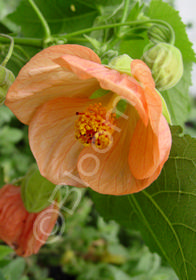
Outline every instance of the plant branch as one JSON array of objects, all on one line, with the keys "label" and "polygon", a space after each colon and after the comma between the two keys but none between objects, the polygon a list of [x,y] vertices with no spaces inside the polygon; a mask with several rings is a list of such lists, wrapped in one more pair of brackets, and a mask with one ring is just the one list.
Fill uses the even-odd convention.
[{"label": "plant branch", "polygon": [[45,35],[44,41],[45,40],[50,39],[51,37],[51,33],[50,28],[46,20],[41,12],[35,3],[34,0],[28,0],[32,7],[36,13],[38,17],[39,18],[42,25],[44,29]]},{"label": "plant branch", "polygon": [[[171,34],[171,38],[170,43],[174,45],[175,39],[175,34],[173,29],[171,25],[166,22],[162,20],[148,19],[150,20],[136,21],[130,21],[122,23],[116,23],[98,26],[93,27],[77,31],[72,33],[55,35],[51,36],[49,41],[52,42],[54,39],[58,45],[58,41],[64,40],[66,39],[70,40],[74,37],[88,33],[93,32],[91,31],[101,30],[118,27],[123,26],[138,27],[145,24],[150,23],[156,23],[162,25],[163,25],[168,28]],[[23,37],[25,38],[17,37],[12,37],[14,40],[15,44],[16,44],[35,47],[39,48],[43,48],[46,41],[43,39],[33,38],[29,38]],[[0,38],[0,43],[8,43],[8,38]]]},{"label": "plant branch", "polygon": [[0,34],[0,36],[6,38],[10,40],[10,44],[8,52],[5,58],[1,64],[1,66],[4,66],[5,67],[11,56],[13,52],[14,45],[14,41],[13,38],[8,35],[4,34]]},{"label": "plant branch", "polygon": [[170,24],[162,20],[150,19],[149,20],[137,21],[131,21],[120,23],[107,24],[107,25],[96,26],[94,27],[81,30],[72,33],[64,34],[60,35],[61,38],[65,38],[68,39],[75,36],[82,35],[86,33],[89,33],[93,31],[105,29],[117,27],[124,26],[134,26],[134,27],[149,23],[158,23],[158,24],[166,26],[169,30],[171,34],[172,40],[171,38],[171,43],[174,43],[175,39],[175,34],[173,29]]},{"label": "plant branch", "polygon": [[[126,21],[129,9],[130,0],[123,0],[125,1],[124,6],[123,13],[120,23],[124,23]],[[117,37],[120,33],[120,26],[117,31]]]},{"label": "plant branch", "polygon": [[[34,47],[41,48],[43,47],[43,39],[33,38],[29,38],[23,37],[25,38],[19,37],[12,37],[14,40],[15,44],[17,44],[21,45]],[[0,43],[8,43],[9,40],[7,36],[6,38],[0,38]]]}]

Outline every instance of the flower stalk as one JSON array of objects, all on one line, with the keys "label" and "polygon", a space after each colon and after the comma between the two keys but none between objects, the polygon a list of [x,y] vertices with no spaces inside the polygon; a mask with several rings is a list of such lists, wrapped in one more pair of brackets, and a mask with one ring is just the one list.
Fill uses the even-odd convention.
[{"label": "flower stalk", "polygon": [[[122,17],[120,22],[123,23],[126,21],[128,15],[129,7],[130,0],[125,0],[124,3],[124,8]],[[116,35],[119,36],[120,34],[120,29],[121,31],[120,26],[117,30]]]},{"label": "flower stalk", "polygon": [[46,41],[50,40],[51,36],[51,33],[50,28],[46,20],[41,12],[33,0],[28,0],[30,4],[36,13],[43,27],[45,35],[44,40],[45,41]]},{"label": "flower stalk", "polygon": [[8,52],[5,58],[1,64],[1,66],[5,67],[11,56],[13,52],[14,45],[14,41],[12,37],[8,35],[4,34],[0,34],[0,36],[10,40],[10,44]]},{"label": "flower stalk", "polygon": [[[145,24],[152,23],[156,23],[164,26],[168,28],[171,35],[170,44],[174,44],[175,40],[175,34],[173,29],[170,24],[162,20],[158,20],[150,19],[149,20],[137,21],[132,21],[117,23],[110,24],[98,26],[93,27],[76,31],[71,33],[58,35],[57,39],[55,35],[48,35],[51,33],[46,32],[44,41],[43,39],[35,38],[25,38],[13,37],[14,40],[16,44],[35,47],[40,48],[44,48],[54,42],[57,44],[62,43],[62,40],[68,40],[80,35],[83,35],[90,32],[100,30],[118,27],[125,26],[129,26],[134,28]],[[7,43],[8,39],[9,38],[0,38],[0,43]],[[113,39],[116,40],[117,38]]]}]

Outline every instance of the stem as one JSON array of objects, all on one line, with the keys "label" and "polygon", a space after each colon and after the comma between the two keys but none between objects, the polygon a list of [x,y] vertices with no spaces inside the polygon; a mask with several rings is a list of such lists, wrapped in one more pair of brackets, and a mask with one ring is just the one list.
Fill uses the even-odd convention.
[{"label": "stem", "polygon": [[[17,44],[21,45],[34,47],[41,48],[43,47],[43,39],[31,38],[26,38],[12,37],[14,40],[15,44]],[[8,38],[0,38],[0,42],[3,43],[8,43]]]},{"label": "stem", "polygon": [[85,33],[90,33],[90,32],[99,30],[111,28],[127,25],[137,25],[141,23],[134,21],[130,22],[122,23],[117,23],[104,25],[96,26],[94,27],[81,30],[71,33],[65,35],[61,35],[66,38],[70,38],[75,36],[82,35]]},{"label": "stem", "polygon": [[[120,23],[124,23],[126,21],[128,13],[129,5],[130,0],[125,0],[124,8],[122,17]],[[117,35],[119,35],[120,31],[120,26],[117,31]]]},{"label": "stem", "polygon": [[[166,26],[169,30],[171,34],[171,38],[170,43],[174,45],[175,39],[175,34],[173,29],[170,24],[162,20],[156,20],[150,19],[152,20],[136,21],[132,21],[121,23],[117,23],[99,26],[94,27],[81,30],[71,33],[58,35],[59,40],[60,39],[70,39],[73,37],[94,31],[99,30],[111,28],[122,26],[139,26],[148,23],[155,23]],[[12,37],[14,40],[15,44],[17,44],[27,46],[32,46],[38,48],[43,48],[45,40],[36,38],[30,38]],[[8,38],[0,38],[0,43],[6,43],[8,42]],[[55,39],[55,36],[51,36],[54,37]]]},{"label": "stem", "polygon": [[51,32],[48,24],[46,20],[41,12],[35,3],[34,0],[28,0],[32,7],[36,13],[38,17],[39,18],[42,25],[44,29],[45,34],[45,38],[44,39],[46,40],[51,38]]},{"label": "stem", "polygon": [[81,30],[61,36],[61,37],[69,39],[69,38],[91,32],[93,31],[105,29],[117,27],[129,25],[130,26],[139,26],[143,24],[150,23],[158,23],[158,24],[166,26],[169,30],[171,34],[171,38],[170,43],[173,44],[174,44],[175,40],[175,34],[173,29],[170,24],[162,20],[149,19],[151,20],[137,21],[131,21],[127,22],[110,24],[106,25],[96,26],[94,27]]},{"label": "stem", "polygon": [[4,66],[5,67],[11,56],[13,52],[14,45],[14,41],[13,38],[8,35],[2,34],[0,34],[0,36],[4,37],[10,40],[10,44],[8,52],[5,58],[1,64],[1,66]]}]

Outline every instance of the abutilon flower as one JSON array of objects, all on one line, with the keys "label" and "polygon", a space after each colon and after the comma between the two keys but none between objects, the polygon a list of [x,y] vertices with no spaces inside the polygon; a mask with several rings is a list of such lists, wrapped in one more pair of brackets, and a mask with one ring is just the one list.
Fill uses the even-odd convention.
[{"label": "abutilon flower", "polygon": [[15,186],[10,184],[8,184],[0,189],[0,238],[15,250],[16,254],[21,255],[19,256],[27,257],[38,252],[41,246],[45,243],[53,228],[56,222],[58,215],[58,208],[56,203],[50,205],[50,206],[38,213],[29,213],[25,208],[23,202],[21,198],[21,194],[20,187]]},{"label": "abutilon flower", "polygon": [[[66,184],[80,187],[87,186],[100,193],[117,195],[128,194],[140,191],[150,185],[159,175],[165,162],[168,158],[171,146],[171,136],[169,127],[162,113],[161,99],[155,89],[155,85],[149,69],[145,63],[140,60],[132,60],[130,67],[130,75],[115,70],[101,64],[99,57],[89,48],[77,45],[58,45],[45,49],[33,57],[21,70],[14,83],[10,88],[6,98],[6,104],[22,122],[29,125],[29,136],[30,146],[42,175],[55,184]],[[116,105],[121,98],[127,101],[126,109],[118,119],[115,115]],[[100,88],[109,92],[103,96],[95,99],[91,99],[92,94]]]}]

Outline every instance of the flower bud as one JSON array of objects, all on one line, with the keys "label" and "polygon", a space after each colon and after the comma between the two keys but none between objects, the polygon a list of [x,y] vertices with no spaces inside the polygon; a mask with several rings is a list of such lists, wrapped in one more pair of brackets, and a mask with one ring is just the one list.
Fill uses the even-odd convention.
[{"label": "flower bud", "polygon": [[6,68],[0,65],[0,105],[2,105],[3,104],[8,90],[12,83],[14,82],[15,78],[12,72]]},{"label": "flower bud", "polygon": [[160,43],[161,42],[165,42],[169,43],[171,38],[170,37],[171,35],[168,29],[165,27],[164,26],[152,25],[148,30],[147,35],[148,33],[148,39],[149,37],[150,41],[156,44]]},{"label": "flower bud", "polygon": [[157,88],[162,91],[170,88],[176,85],[181,78],[183,73],[183,62],[181,53],[178,48],[172,45],[165,43],[160,43],[145,52],[143,56],[143,61],[148,65],[152,72],[153,77]]},{"label": "flower bud", "polygon": [[130,66],[133,59],[129,56],[126,54],[122,54],[124,55],[121,55],[112,59],[109,64],[108,66],[111,68],[123,73],[125,73],[129,75],[131,75],[131,68]]},{"label": "flower bud", "polygon": [[56,222],[58,215],[58,207],[56,203],[52,204],[48,207],[39,213],[29,213],[25,208],[21,196],[21,192],[20,187],[15,186],[10,184],[6,184],[3,188],[0,189],[0,238],[4,241],[15,250],[16,254],[25,257],[29,256],[38,252],[41,246],[45,243],[53,228]]}]

